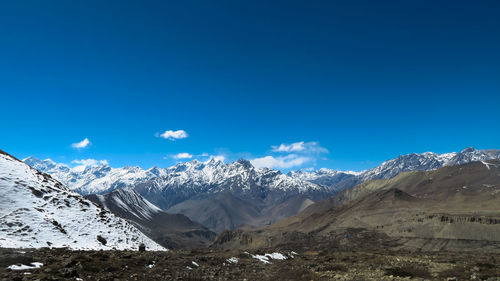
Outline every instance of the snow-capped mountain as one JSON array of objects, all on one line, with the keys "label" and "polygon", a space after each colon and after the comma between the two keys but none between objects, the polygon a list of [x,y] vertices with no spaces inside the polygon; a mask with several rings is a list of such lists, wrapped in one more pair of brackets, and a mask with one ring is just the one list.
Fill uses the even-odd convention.
[{"label": "snow-capped mountain", "polygon": [[87,165],[80,165],[72,168],[65,164],[56,163],[50,159],[42,160],[32,157],[28,157],[22,161],[40,171],[50,175],[71,189],[83,195],[101,193],[105,193],[118,188],[134,186],[138,183],[151,179],[161,174],[160,168],[153,168],[146,171],[138,167],[132,167],[112,168],[106,163],[99,163]]},{"label": "snow-capped mountain", "polygon": [[[420,170],[432,170],[448,165],[454,165],[500,157],[500,150],[477,150],[469,148],[459,153],[436,154],[431,152],[403,155],[387,161],[372,169],[358,173],[354,172],[344,172],[322,169],[313,172],[295,171],[286,174],[270,169],[255,169],[249,161],[241,159],[229,164],[213,159],[206,162],[195,160],[165,168],[154,167],[147,170],[136,167],[112,168],[105,163],[78,166],[73,168],[63,164],[57,164],[50,160],[41,160],[31,157],[23,160],[28,164],[50,174],[80,194],[101,194],[124,187],[132,188],[153,204],[168,212],[181,213],[215,231],[228,227],[237,227],[244,224],[265,224],[294,214],[301,210],[303,206],[330,196],[343,189],[352,187],[367,180],[391,178],[402,172]],[[246,204],[248,208],[238,208],[242,204]]]},{"label": "snow-capped mountain", "polygon": [[[60,247],[68,247],[72,249],[137,249],[140,243],[144,243],[149,250],[163,250],[165,249],[147,237],[126,221],[97,206],[77,193],[68,189],[50,176],[38,171],[0,150],[0,247],[17,248]],[[57,168],[57,165],[51,167]]]},{"label": "snow-capped mountain", "polygon": [[346,171],[339,171],[323,168],[321,169],[309,172],[301,170],[291,171],[287,175],[291,177],[300,179],[304,181],[307,181],[322,185],[332,186],[340,182],[350,178],[354,178],[362,172]]},{"label": "snow-capped mountain", "polygon": [[[112,168],[106,164],[79,166],[72,168],[64,164],[54,163],[51,159],[41,160],[32,157],[22,160],[27,164],[43,172],[51,175],[66,185],[71,189],[81,194],[102,194],[118,188],[133,187],[142,195],[161,192],[171,192],[176,194],[176,198],[169,198],[172,202],[165,204],[159,204],[163,208],[167,208],[176,203],[201,193],[216,193],[232,191],[251,193],[257,190],[266,191],[276,191],[296,193],[306,193],[311,191],[330,192],[326,187],[286,175],[278,171],[270,169],[255,169],[248,161],[241,159],[230,164],[226,164],[219,160],[212,159],[206,162],[201,162],[197,160],[178,164],[165,169],[156,167],[146,170],[136,167]],[[158,200],[151,201],[158,205]],[[149,201],[151,196],[145,196]]]},{"label": "snow-capped mountain", "polygon": [[293,171],[288,173],[289,176],[312,182],[319,184],[330,186],[339,191],[343,189],[352,187],[367,180],[380,179],[388,179],[394,177],[401,172],[407,171],[426,170],[433,170],[441,167],[450,161],[457,153],[438,154],[430,152],[420,154],[414,153],[406,155],[402,155],[396,158],[384,162],[380,165],[372,169],[360,172],[345,172],[326,169],[320,169],[312,172],[300,171]]},{"label": "snow-capped mountain", "polygon": [[[185,163],[180,163],[172,167],[165,169],[164,177],[160,177],[162,188],[179,189],[183,189],[187,186],[194,189],[199,190],[207,189],[211,192],[218,192],[232,190],[239,190],[246,191],[250,190],[256,185],[265,187],[271,190],[295,190],[299,192],[304,192],[312,190],[319,190],[323,187],[308,182],[295,179],[275,170],[265,168],[261,169],[255,169],[249,161],[241,159],[230,164],[226,164],[219,160],[212,159],[207,162],[200,162],[195,160]],[[220,188],[209,188],[216,186]]]},{"label": "snow-capped mountain", "polygon": [[320,169],[312,172],[300,171],[293,171],[286,174],[270,169],[255,169],[250,162],[242,159],[232,163],[226,164],[219,160],[212,159],[206,162],[195,160],[165,168],[154,167],[147,170],[135,167],[112,168],[106,163],[90,165],[82,165],[72,168],[67,165],[53,162],[49,159],[41,160],[31,157],[22,160],[34,168],[51,175],[65,185],[81,194],[102,194],[122,187],[133,187],[144,197],[163,209],[167,209],[176,204],[195,196],[202,194],[214,194],[226,192],[249,195],[265,198],[269,193],[296,194],[312,194],[331,195],[342,189],[351,187],[365,181],[375,179],[389,179],[404,171],[425,170],[433,170],[448,165],[454,165],[496,158],[500,158],[500,150],[477,150],[473,148],[468,148],[458,153],[437,154],[432,152],[407,154],[387,161],[372,169],[358,173],[349,171],[345,172],[326,169]]},{"label": "snow-capped mountain", "polygon": [[450,153],[440,154],[429,152],[419,154],[415,153],[400,156],[396,158],[385,161],[380,165],[369,170],[358,173],[354,173],[342,172],[325,169],[309,172],[297,171],[288,173],[290,176],[317,183],[331,186],[336,190],[341,190],[369,180],[380,179],[390,179],[402,172],[411,171],[425,171],[434,170],[446,166],[453,166],[477,161],[481,161],[500,158],[500,150],[477,150],[473,148],[467,148],[458,153],[454,152]]},{"label": "snow-capped mountain", "polygon": [[261,200],[270,200],[272,195],[279,195],[283,197],[299,194],[309,194],[313,196],[317,194],[331,194],[330,188],[287,176],[278,171],[270,169],[255,169],[249,161],[241,159],[230,164],[226,164],[219,160],[213,159],[207,162],[200,162],[196,160],[185,163],[181,163],[166,169],[163,177],[158,177],[135,186],[136,190],[147,199],[164,209],[168,209],[172,206],[183,201],[202,194],[209,195],[215,195],[228,192],[236,196]]},{"label": "snow-capped mountain", "polygon": [[450,160],[445,163],[445,166],[451,166],[464,164],[472,162],[489,160],[492,159],[500,159],[500,150],[495,149],[485,150],[477,150],[471,147],[469,147],[454,155]]},{"label": "snow-capped mountain", "polygon": [[363,181],[374,179],[389,179],[394,177],[401,172],[410,171],[423,171],[434,170],[446,166],[451,166],[464,164],[477,161],[481,161],[500,158],[500,150],[477,150],[471,147],[465,149],[458,153],[453,152],[451,153],[439,154],[431,152],[427,152],[419,154],[415,153],[400,156],[394,159],[389,160],[383,163],[379,166],[360,174],[359,176],[362,182]]},{"label": "snow-capped mountain", "polygon": [[389,160],[374,168],[359,174],[358,177],[361,181],[376,179],[390,179],[402,172],[408,171],[429,170],[435,170],[445,165],[458,154],[456,153],[437,154],[432,152],[426,152],[421,154],[413,153],[405,155],[401,155],[394,159]]},{"label": "snow-capped mountain", "polygon": [[178,164],[165,170],[165,175],[136,185],[135,189],[143,196],[154,204],[171,213],[181,213],[215,231],[219,232],[225,229],[232,229],[246,224],[257,225],[267,224],[281,218],[293,215],[310,202],[322,199],[334,194],[332,188],[290,177],[278,171],[270,169],[255,169],[250,162],[242,159],[228,164],[213,159],[207,162],[192,161]]}]

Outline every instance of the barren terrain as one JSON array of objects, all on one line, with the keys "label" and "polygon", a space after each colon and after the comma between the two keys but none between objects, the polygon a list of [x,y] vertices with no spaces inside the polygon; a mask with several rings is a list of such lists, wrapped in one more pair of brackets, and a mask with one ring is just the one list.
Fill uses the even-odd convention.
[{"label": "barren terrain", "polygon": [[[308,250],[295,252],[290,249],[263,249],[251,251],[220,251],[200,250],[157,252],[119,251],[70,251],[63,249],[16,250],[0,249],[0,280],[7,280],[409,280],[500,280],[500,254],[494,254],[443,252],[424,253],[369,251]],[[251,256],[255,255],[280,252],[286,259],[282,260],[269,258],[269,263],[265,263]],[[13,270],[6,268],[12,265],[29,265],[33,262],[44,263],[40,268],[24,270]]]}]

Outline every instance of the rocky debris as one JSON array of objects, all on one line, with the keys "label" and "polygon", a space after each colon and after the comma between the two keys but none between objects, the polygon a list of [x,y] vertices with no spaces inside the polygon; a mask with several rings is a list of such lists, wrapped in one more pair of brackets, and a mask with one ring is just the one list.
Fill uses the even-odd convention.
[{"label": "rocky debris", "polygon": [[101,243],[104,245],[108,244],[107,243],[107,240],[103,237],[101,235],[97,235],[96,239]]},{"label": "rocky debris", "polygon": [[[419,252],[359,251],[341,251],[332,248],[312,249],[285,249],[267,248],[245,251],[184,250],[163,252],[115,251],[70,251],[66,249],[51,249],[45,248],[37,250],[0,249],[0,280],[411,280],[500,280],[500,254],[482,253],[435,252],[431,253]],[[9,270],[8,266],[14,264],[28,264],[34,261],[44,263],[43,267],[26,270]],[[263,263],[253,257],[270,255],[273,253],[272,263]]]}]

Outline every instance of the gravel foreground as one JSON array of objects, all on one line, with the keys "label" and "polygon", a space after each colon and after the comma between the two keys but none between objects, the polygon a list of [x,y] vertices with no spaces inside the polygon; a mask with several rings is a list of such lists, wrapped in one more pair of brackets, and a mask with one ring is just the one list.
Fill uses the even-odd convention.
[{"label": "gravel foreground", "polygon": [[[450,253],[444,252],[424,253],[390,252],[375,251],[369,252],[308,251],[298,251],[279,249],[266,249],[250,251],[227,251],[191,250],[160,252],[116,251],[71,251],[64,249],[42,249],[34,250],[0,249],[0,280],[177,280],[359,280],[500,280],[500,254],[474,253]],[[18,268],[31,267],[29,269]]]}]

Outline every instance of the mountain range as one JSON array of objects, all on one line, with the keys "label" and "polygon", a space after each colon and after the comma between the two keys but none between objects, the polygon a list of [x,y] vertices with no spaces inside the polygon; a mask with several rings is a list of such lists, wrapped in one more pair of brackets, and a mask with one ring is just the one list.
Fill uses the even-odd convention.
[{"label": "mountain range", "polygon": [[469,163],[476,161],[481,161],[500,158],[500,150],[495,149],[485,150],[479,150],[469,147],[458,153],[454,152],[441,154],[430,152],[401,155],[396,158],[388,160],[376,167],[362,172],[343,172],[326,169],[321,169],[312,172],[296,171],[289,172],[288,175],[315,183],[327,185],[331,187],[335,190],[341,190],[352,187],[358,184],[369,180],[380,179],[390,179],[402,172],[411,171],[425,171],[434,170],[446,166],[451,166]]},{"label": "mountain range", "polygon": [[[322,169],[310,172],[292,171],[286,174],[267,168],[257,169],[248,161],[242,159],[228,164],[213,159],[204,163],[196,160],[166,168],[153,167],[147,170],[136,167],[112,168],[105,163],[94,165],[81,165],[73,168],[50,160],[39,160],[33,157],[23,159],[24,163],[3,152],[0,156],[1,213],[0,244],[4,247],[33,247],[52,246],[79,249],[131,249],[143,242],[151,249],[201,247],[209,245],[218,233],[222,233],[215,245],[224,245],[228,241],[235,241],[234,232],[224,232],[241,227],[250,234],[255,227],[271,225],[263,228],[270,241],[278,239],[275,233],[325,233],[348,228],[360,228],[378,232],[390,237],[410,237],[414,234],[423,239],[444,238],[474,239],[495,241],[496,210],[498,193],[496,173],[500,163],[488,159],[500,158],[500,151],[468,148],[458,153],[437,154],[431,152],[403,155],[385,162],[373,169],[361,172],[344,172]],[[470,234],[441,226],[435,219],[440,215],[454,221],[471,222],[473,209],[483,222],[495,222],[472,226]],[[408,220],[406,231],[391,219]],[[371,214],[375,210],[382,212],[382,216]],[[454,227],[471,227],[455,223]],[[252,241],[258,245],[259,237]]]},{"label": "mountain range", "polygon": [[226,231],[220,235],[214,245],[223,248],[290,247],[328,245],[333,248],[346,249],[363,248],[421,251],[432,250],[469,251],[479,249],[500,253],[500,164],[500,160],[487,160],[458,165],[442,167],[436,170],[403,172],[390,179],[372,180],[341,192],[335,196],[311,205],[300,213],[270,226],[252,230]]},{"label": "mountain range", "polygon": [[[133,188],[144,198],[160,208],[170,213],[181,213],[193,220],[201,223],[213,231],[219,232],[227,228],[231,229],[247,224],[254,224],[259,225],[272,223],[277,220],[294,214],[299,211],[301,207],[335,193],[330,187],[316,184],[288,176],[278,171],[270,169],[255,169],[248,161],[241,159],[229,164],[213,159],[207,162],[200,162],[196,160],[185,163],[181,163],[165,169],[156,167],[146,170],[135,167],[112,168],[105,164],[99,165],[80,166],[75,168],[70,168],[63,164],[57,164],[50,160],[39,160],[31,156],[23,161],[33,167],[49,174],[62,181],[74,190],[84,195],[95,194],[101,194],[123,188]],[[294,206],[288,208],[291,201]]]},{"label": "mountain range", "polygon": [[227,164],[214,159],[206,162],[195,160],[165,168],[154,167],[147,170],[135,167],[112,168],[105,163],[94,165],[72,167],[49,160],[41,160],[31,157],[22,160],[27,164],[58,179],[70,188],[83,195],[108,193],[114,190],[126,188],[133,189],[146,200],[168,213],[180,213],[218,233],[226,229],[233,229],[243,226],[258,226],[271,224],[281,219],[295,215],[313,203],[332,196],[342,191],[371,180],[393,178],[402,172],[411,171],[427,171],[449,166],[484,160],[500,158],[500,150],[477,150],[473,148],[468,148],[458,153],[437,154],[432,152],[407,154],[387,161],[372,169],[360,172],[347,172],[322,169],[310,172],[304,171],[294,171],[284,174],[279,171],[265,168],[257,169],[248,161],[243,159]]}]

